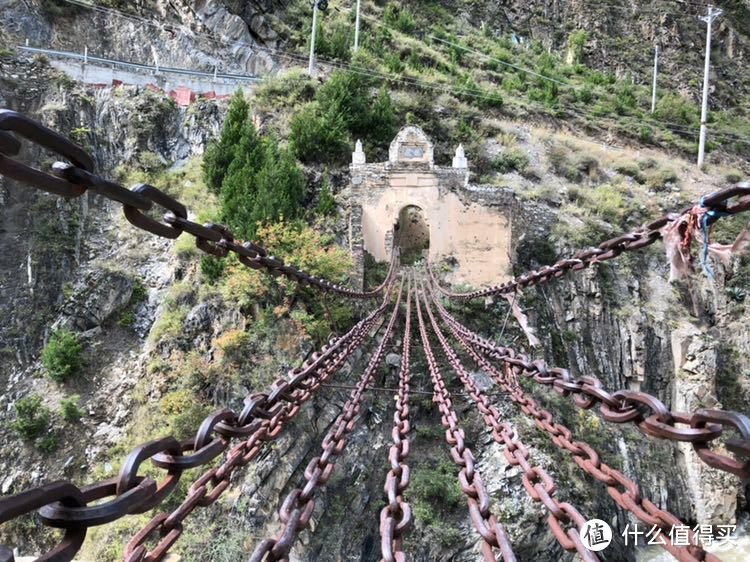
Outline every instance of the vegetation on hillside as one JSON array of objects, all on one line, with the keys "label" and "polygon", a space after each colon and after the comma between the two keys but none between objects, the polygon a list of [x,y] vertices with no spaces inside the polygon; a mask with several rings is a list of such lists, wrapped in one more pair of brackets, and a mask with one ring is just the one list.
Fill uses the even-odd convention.
[{"label": "vegetation on hillside", "polygon": [[[589,60],[591,34],[582,29],[571,29],[560,51],[552,51],[533,38],[521,38],[486,22],[479,31],[438,3],[389,2],[384,6],[364,3],[360,50],[354,55],[343,46],[353,35],[353,14],[346,10],[336,10],[320,15],[317,48],[318,57],[345,64],[352,71],[378,81],[401,107],[395,108],[400,117],[410,114],[409,102],[398,103],[399,91],[417,97],[423,106],[410,120],[421,125],[435,138],[441,130],[433,127],[433,117],[425,115],[438,107],[449,110],[457,122],[495,115],[552,117],[575,123],[591,132],[612,132],[639,143],[674,148],[692,154],[696,151],[699,120],[699,84],[689,98],[681,91],[672,91],[666,86],[660,88],[656,113],[650,114],[651,90],[649,80],[633,75],[616,75],[601,68],[601,61]],[[720,147],[742,155],[750,142],[750,125],[741,103],[710,112],[709,119],[713,134],[709,136],[708,150]],[[309,48],[309,9],[305,3],[294,3],[285,19],[292,46],[302,53]],[[662,75],[659,83],[670,84],[670,76]]]}]

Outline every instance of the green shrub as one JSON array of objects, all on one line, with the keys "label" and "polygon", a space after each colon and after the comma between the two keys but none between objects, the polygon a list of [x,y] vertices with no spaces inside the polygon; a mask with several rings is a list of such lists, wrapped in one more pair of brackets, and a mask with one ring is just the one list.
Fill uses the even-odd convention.
[{"label": "green shrub", "polygon": [[160,403],[160,408],[165,417],[172,433],[176,438],[181,439],[193,436],[206,416],[210,413],[210,407],[188,389],[182,389],[165,394]]},{"label": "green shrub", "polygon": [[436,467],[421,467],[413,473],[410,491],[414,499],[414,508],[417,519],[422,521],[425,525],[430,526],[438,522],[438,514],[446,512],[456,508],[462,504],[464,499],[457,478],[455,466],[448,462],[442,462]]},{"label": "green shrub", "polygon": [[741,170],[737,169],[732,169],[725,174],[724,178],[727,183],[732,184],[742,181],[745,175]]},{"label": "green shrub", "polygon": [[204,256],[201,260],[200,265],[201,273],[206,282],[210,285],[214,285],[222,276],[225,270],[226,265],[225,260],[211,256]]},{"label": "green shrub", "polygon": [[74,423],[80,420],[84,413],[79,405],[80,399],[80,395],[73,395],[67,398],[62,399],[60,405],[62,418],[67,422]]},{"label": "green shrub", "polygon": [[384,86],[380,88],[377,96],[371,106],[368,117],[367,132],[361,136],[373,144],[387,143],[391,141],[396,133],[396,129],[397,119],[390,94],[387,88]]},{"label": "green shrub", "polygon": [[496,157],[492,162],[492,168],[499,173],[506,174],[516,171],[524,175],[529,163],[528,156],[523,152],[516,148],[511,148],[505,150]]},{"label": "green shrub", "polygon": [[581,62],[582,57],[586,42],[588,38],[588,33],[584,30],[576,30],[578,31],[571,32],[568,37],[568,47],[572,57],[573,64],[577,64]]},{"label": "green shrub", "polygon": [[652,128],[647,125],[643,124],[639,126],[638,135],[639,140],[644,143],[653,143],[653,132]]},{"label": "green shrub", "polygon": [[296,106],[301,103],[311,101],[315,95],[317,83],[299,69],[293,69],[280,75],[269,75],[253,89],[253,93],[256,104],[260,107],[269,111],[276,111]]},{"label": "green shrub", "polygon": [[668,122],[683,125],[695,125],[699,124],[699,111],[697,106],[688,99],[676,94],[665,94],[658,100],[656,105],[655,116],[660,119]]},{"label": "green shrub", "polygon": [[55,451],[59,446],[59,437],[54,434],[50,434],[43,437],[38,441],[37,446],[42,452],[46,453],[50,453]]},{"label": "green shrub", "polygon": [[[318,29],[316,35],[315,51],[324,58],[335,59],[343,61],[349,61],[351,54],[351,47],[353,43],[353,32],[350,26],[339,23],[327,28],[320,19],[318,25]],[[307,50],[309,52],[309,44]]]},{"label": "green shrub", "polygon": [[513,73],[508,73],[510,74],[506,74],[502,81],[501,85],[503,89],[509,92],[520,91],[524,89],[524,84],[521,78],[517,74]]},{"label": "green shrub", "polygon": [[403,33],[408,34],[412,33],[416,28],[416,22],[413,15],[407,8],[397,4],[389,3],[386,7],[383,13],[383,18],[387,25],[395,28]]},{"label": "green shrub", "polygon": [[328,178],[326,177],[323,182],[320,193],[316,209],[317,214],[324,216],[333,216],[336,212],[336,200],[331,192]]},{"label": "green shrub", "polygon": [[182,308],[175,308],[164,312],[156,321],[152,327],[150,333],[150,339],[155,342],[158,342],[165,339],[175,339],[181,335],[184,321],[187,315],[187,311]]},{"label": "green shrub", "polygon": [[64,382],[72,376],[81,366],[81,359],[82,347],[76,334],[66,329],[61,329],[54,332],[51,336],[49,341],[42,352],[42,362],[50,377],[57,382]]},{"label": "green shrub", "polygon": [[664,191],[671,184],[676,184],[678,180],[677,174],[674,170],[666,168],[659,168],[659,169],[647,171],[644,175],[645,179],[645,185],[650,189],[657,192]]},{"label": "green shrub", "polygon": [[119,326],[127,328],[133,326],[135,322],[135,314],[132,309],[129,308],[122,311],[117,322]]},{"label": "green shrub", "polygon": [[42,398],[37,395],[30,395],[20,399],[14,404],[17,413],[16,420],[10,423],[10,427],[24,439],[31,440],[35,438],[48,428],[49,425],[51,412],[47,407],[42,405]]},{"label": "green shrub", "polygon": [[372,79],[358,72],[346,71],[335,71],[326,83],[321,86],[316,95],[316,99],[319,103],[323,113],[329,115],[338,115],[344,128],[355,135],[367,135],[370,122],[370,110],[372,103],[370,89],[373,83]]},{"label": "green shrub", "polygon": [[136,305],[142,303],[148,299],[148,290],[140,279],[136,279],[134,282],[130,300],[130,305]]},{"label": "green shrub", "polygon": [[593,89],[588,85],[584,85],[584,86],[576,90],[576,100],[581,103],[588,104],[592,102],[594,98]]}]

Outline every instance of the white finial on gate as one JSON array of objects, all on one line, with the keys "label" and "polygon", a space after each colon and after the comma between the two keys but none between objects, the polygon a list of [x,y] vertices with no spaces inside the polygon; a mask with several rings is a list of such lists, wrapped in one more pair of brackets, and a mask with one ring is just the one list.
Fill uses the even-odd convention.
[{"label": "white finial on gate", "polygon": [[459,169],[464,169],[468,168],[468,163],[462,144],[459,144],[455,152],[455,156],[453,158],[453,162],[452,167]]},{"label": "white finial on gate", "polygon": [[352,154],[352,165],[364,165],[366,162],[366,156],[363,150],[361,140],[356,140],[355,150]]}]

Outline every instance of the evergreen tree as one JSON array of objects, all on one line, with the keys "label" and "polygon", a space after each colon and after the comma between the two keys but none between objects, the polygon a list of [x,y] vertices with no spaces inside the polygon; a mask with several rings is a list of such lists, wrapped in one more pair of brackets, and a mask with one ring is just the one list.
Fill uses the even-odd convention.
[{"label": "evergreen tree", "polygon": [[234,158],[230,162],[225,176],[221,185],[220,198],[222,220],[238,237],[247,239],[253,237],[255,233],[255,216],[254,208],[256,196],[256,175],[262,164],[263,151],[259,137],[252,123],[246,121],[241,130],[241,134],[235,150]]},{"label": "evergreen tree", "polygon": [[254,203],[254,223],[261,222],[277,221],[281,218],[292,219],[299,217],[303,208],[306,197],[306,180],[296,160],[290,150],[280,147],[275,135],[269,135],[264,140],[262,164],[256,175],[256,197]]},{"label": "evergreen tree", "polygon": [[338,113],[330,111],[326,114],[316,101],[305,105],[291,120],[291,133],[290,137],[292,150],[302,162],[325,162],[344,161],[350,150],[350,143],[342,117]]},{"label": "evergreen tree", "polygon": [[218,194],[234,160],[249,118],[249,105],[245,99],[243,91],[239,89],[232,98],[228,114],[225,120],[219,140],[212,141],[206,150],[203,161],[203,172],[206,185]]},{"label": "evergreen tree", "polygon": [[388,89],[383,86],[372,104],[372,108],[369,114],[368,138],[373,142],[378,144],[390,142],[396,134],[396,116]]},{"label": "evergreen tree", "polygon": [[370,108],[372,101],[370,93],[371,79],[357,72],[345,71],[336,71],[331,76],[328,81],[319,88],[316,97],[324,115],[337,115],[341,120],[344,128],[356,136],[362,136],[368,133]]}]

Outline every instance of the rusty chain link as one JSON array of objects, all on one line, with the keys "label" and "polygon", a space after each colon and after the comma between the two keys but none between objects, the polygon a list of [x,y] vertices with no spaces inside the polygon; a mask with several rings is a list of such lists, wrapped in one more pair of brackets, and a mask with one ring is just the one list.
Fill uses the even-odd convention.
[{"label": "rusty chain link", "polygon": [[[138,228],[171,240],[186,232],[195,237],[198,249],[221,259],[234,252],[243,265],[345,298],[368,299],[386,293],[381,305],[344,335],[331,341],[286,378],[275,381],[269,393],[246,396],[241,413],[223,409],[208,415],[193,438],[180,441],[168,436],[137,446],[127,457],[118,476],[80,488],[67,481],[53,482],[0,500],[0,524],[35,510],[44,525],[65,530],[61,540],[38,560],[70,561],[82,546],[88,528],[153,509],[171,495],[185,470],[208,465],[229,449],[223,464],[206,470],[190,487],[186,499],[171,513],[159,513],[125,545],[126,562],[162,561],[183,531],[183,522],[197,506],[212,505],[228,487],[234,470],[252,462],[267,443],[276,439],[301,408],[361,345],[387,309],[398,266],[397,249],[393,251],[388,275],[381,285],[369,291],[355,291],[311,275],[275,257],[255,242],[239,242],[225,225],[193,223],[184,205],[153,186],[140,184],[129,190],[94,173],[92,157],[63,136],[16,112],[0,109],[0,175],[69,199],[91,191],[122,205],[126,219]],[[486,340],[461,324],[439,303],[435,290],[460,301],[516,291],[653,244],[661,235],[661,229],[686,211],[668,215],[642,227],[500,285],[468,293],[453,293],[439,286],[428,264],[431,299],[452,336],[555,444],[570,453],[583,470],[603,484],[616,503],[647,525],[657,525],[667,543],[663,547],[681,561],[719,561],[698,545],[676,547],[662,532],[681,521],[641,496],[636,483],[599,460],[599,454],[560,424],[516,383],[519,375],[549,386],[584,410],[599,405],[600,414],[607,422],[636,424],[647,435],[691,443],[704,463],[747,479],[750,474],[750,419],[739,413],[703,409],[693,413],[671,412],[662,402],[647,393],[622,390],[610,394],[594,376],[573,379],[565,369],[553,368]],[[402,537],[414,523],[411,508],[401,497],[409,482],[409,366],[411,297],[414,292],[422,342],[453,462],[460,468],[459,481],[467,499],[471,521],[482,538],[482,557],[494,561],[497,547],[506,561],[516,560],[507,534],[490,510],[490,500],[463,433],[431,347],[421,308],[419,291],[408,282],[404,344],[389,460],[391,465],[384,489],[389,504],[379,513],[383,561],[405,562]],[[289,493],[279,511],[284,527],[275,539],[267,539],[259,545],[250,560],[286,560],[299,533],[308,525],[315,506],[314,493],[329,480],[336,461],[357,421],[364,393],[378,370],[400,309],[403,281],[386,332],[354,392],[322,442],[323,454],[313,459],[305,471],[306,485]],[[532,499],[549,509],[548,525],[564,550],[577,550],[585,561],[597,559],[583,548],[577,532],[584,520],[575,508],[554,498],[555,484],[543,468],[531,465],[527,448],[475,384],[439,328],[423,288],[422,297],[434,331],[450,363],[469,392],[511,465],[522,467],[524,487]],[[750,209],[750,184],[742,183],[703,198],[700,205],[732,215]],[[16,160],[23,146],[16,135],[69,161],[55,163],[48,174]],[[737,459],[710,448],[729,427],[741,436],[727,441],[726,447]],[[160,482],[138,474],[146,461],[166,471]],[[12,552],[0,545],[0,561],[12,560]],[[502,361],[502,374],[486,358]],[[159,207],[165,213],[159,221],[152,216]]]},{"label": "rusty chain link", "polygon": [[[386,279],[377,287],[368,291],[355,291],[312,275],[269,254],[267,250],[255,243],[236,240],[228,227],[216,224],[200,224],[188,219],[189,212],[183,204],[155,187],[140,183],[130,190],[93,173],[93,160],[83,150],[54,131],[23,115],[6,109],[0,109],[0,174],[56,195],[68,198],[78,197],[89,191],[121,204],[127,220],[136,227],[161,237],[174,239],[185,232],[195,237],[197,249],[219,258],[226,258],[230,252],[235,253],[242,264],[253,269],[265,271],[274,276],[282,275],[304,286],[309,286],[323,292],[354,299],[370,299],[382,294],[396,273],[397,249],[392,252],[391,265]],[[19,153],[22,144],[8,132],[14,133],[70,161],[72,163],[57,162],[53,164],[51,174],[30,167],[14,159]],[[162,221],[152,218],[147,212],[154,212],[155,206],[165,211]]]},{"label": "rusty chain link", "polygon": [[392,431],[393,445],[390,447],[388,457],[391,467],[387,474],[384,492],[389,503],[381,510],[380,519],[382,562],[407,562],[403,547],[403,538],[413,527],[413,518],[411,506],[403,498],[403,494],[410,483],[410,469],[406,462],[410,449],[408,435],[410,431],[409,410],[411,367],[410,355],[411,339],[411,300],[413,281],[410,277],[407,293],[402,356],[398,376],[398,391],[395,397],[394,425]]},{"label": "rusty chain link", "polygon": [[475,460],[470,448],[466,445],[464,431],[458,424],[458,419],[452,404],[450,393],[447,389],[430,345],[422,314],[418,290],[415,295],[419,328],[423,349],[428,365],[434,388],[433,402],[437,403],[441,416],[441,422],[446,431],[446,441],[451,446],[450,453],[451,459],[460,469],[458,478],[462,492],[466,495],[471,521],[482,540],[481,551],[485,562],[496,562],[494,548],[499,548],[503,562],[517,562],[511,543],[504,528],[491,512],[490,498],[479,472],[475,465]]},{"label": "rusty chain link", "polygon": [[[555,446],[570,453],[578,466],[592,477],[606,486],[607,491],[617,505],[633,514],[639,521],[648,526],[656,526],[659,535],[663,540],[661,546],[681,562],[694,562],[698,561],[719,562],[719,558],[705,551],[697,541],[692,531],[688,531],[689,546],[675,545],[668,534],[670,528],[684,525],[681,520],[669,512],[659,508],[649,500],[642,497],[637,484],[621,472],[602,462],[598,453],[586,443],[575,440],[573,433],[569,428],[555,421],[552,413],[542,408],[534,399],[523,392],[517,381],[519,375],[523,376],[524,368],[513,363],[511,357],[507,360],[503,360],[504,372],[500,373],[475,347],[473,341],[458,329],[459,323],[449,315],[436,298],[433,291],[433,301],[448,329],[463,348],[472,358],[499,386],[514,403],[518,405],[524,414],[533,419],[536,426],[550,437]],[[625,491],[619,491],[618,486],[622,487]]]},{"label": "rusty chain link", "polygon": [[[614,259],[624,252],[636,251],[652,244],[662,237],[662,229],[671,222],[678,219],[686,212],[690,210],[692,206],[675,213],[667,213],[660,218],[635,230],[600,243],[597,247],[590,247],[576,252],[572,257],[560,259],[552,265],[525,273],[499,285],[464,293],[453,292],[435,283],[440,292],[451,299],[466,301],[494,295],[515,293],[521,289],[542,283],[561,277],[571,271],[577,271],[587,268],[593,264]],[[750,210],[750,182],[740,182],[729,188],[715,192],[702,198],[700,203],[704,208],[720,210],[723,214],[731,215]],[[739,198],[733,205],[729,205],[729,200],[735,197]],[[431,269],[428,263],[428,272],[433,276]]]},{"label": "rusty chain link", "polygon": [[466,369],[440,328],[425,295],[424,305],[430,319],[432,327],[451,366],[480,412],[493,438],[498,444],[505,445],[503,452],[505,457],[512,466],[520,466],[523,471],[522,483],[527,495],[535,502],[541,502],[549,512],[547,523],[559,544],[565,551],[576,551],[584,562],[598,562],[598,556],[586,548],[581,539],[580,532],[586,520],[572,504],[560,502],[555,496],[556,486],[551,476],[540,466],[532,466],[529,460],[529,451],[519,438],[509,423],[501,421],[502,415],[495,406],[490,404],[488,397],[478,386]]},{"label": "rusty chain link", "polygon": [[316,504],[314,497],[316,490],[324,486],[331,477],[338,456],[343,452],[349,435],[355,427],[365,392],[377,373],[392,335],[394,325],[399,313],[403,287],[403,278],[398,291],[395,305],[381,342],[369,362],[356,388],[342,408],[342,412],[336,419],[322,441],[322,454],[313,458],[304,471],[305,487],[292,490],[283,502],[279,511],[279,516],[284,526],[276,537],[266,539],[259,544],[251,556],[249,562],[288,560],[289,554],[300,532],[308,526]]},{"label": "rusty chain link", "polygon": [[[70,561],[80,549],[89,527],[109,523],[130,514],[143,513],[162,503],[176,487],[183,472],[188,469],[208,465],[228,448],[231,440],[237,438],[243,440],[231,449],[222,465],[209,469],[191,485],[187,497],[181,505],[170,514],[157,514],[125,547],[125,558],[128,562],[161,561],[182,533],[182,522],[196,507],[210,505],[228,488],[233,470],[246,465],[257,456],[266,443],[278,437],[286,424],[317,391],[343,364],[362,343],[387,308],[390,297],[390,288],[381,305],[344,335],[331,341],[299,367],[291,370],[286,379],[278,379],[273,385],[269,394],[253,394],[244,399],[244,408],[239,414],[225,408],[209,415],[202,423],[195,437],[179,442],[172,437],[161,438],[136,447],[127,457],[118,476],[80,488],[69,482],[56,482],[0,499],[0,524],[38,509],[40,519],[46,526],[65,529],[65,535],[57,546],[41,556],[39,560]],[[137,475],[140,467],[147,460],[167,473],[161,482]],[[160,539],[156,547],[149,552],[145,543],[158,535]]]},{"label": "rusty chain link", "polygon": [[[601,417],[606,421],[617,424],[632,423],[647,435],[658,438],[691,443],[699,458],[709,466],[746,478],[750,476],[750,418],[738,412],[709,409],[701,409],[691,413],[671,411],[664,403],[654,396],[642,391],[619,390],[610,394],[595,376],[586,376],[576,379],[566,369],[548,367],[544,360],[534,360],[507,347],[496,345],[463,326],[443,308],[446,317],[463,336],[467,338],[488,357],[507,362],[518,368],[523,375],[537,383],[550,386],[561,395],[572,398],[576,406],[582,409],[589,409],[598,404]],[[728,439],[724,446],[739,459],[711,449],[711,444],[717,442],[727,428],[735,431],[740,437]]]}]

